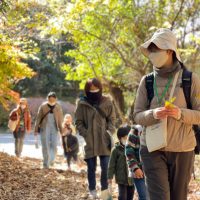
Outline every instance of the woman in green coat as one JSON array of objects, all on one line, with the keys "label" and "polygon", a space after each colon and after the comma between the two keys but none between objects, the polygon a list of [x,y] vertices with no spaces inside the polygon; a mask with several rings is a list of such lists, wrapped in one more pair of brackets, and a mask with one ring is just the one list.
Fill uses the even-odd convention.
[{"label": "woman in green coat", "polygon": [[108,187],[107,178],[107,171],[110,153],[111,151],[111,145],[112,135],[115,130],[114,126],[115,122],[115,113],[114,108],[112,102],[110,98],[102,95],[102,84],[98,79],[94,78],[87,81],[85,87],[85,96],[78,101],[76,110],[75,115],[75,121],[76,127],[79,133],[85,140],[86,144],[84,148],[85,150],[85,160],[87,164],[87,168],[88,180],[90,194],[93,199],[97,198],[96,185],[96,177],[95,177],[97,162],[97,156],[100,160],[101,172],[101,191],[106,191]]}]

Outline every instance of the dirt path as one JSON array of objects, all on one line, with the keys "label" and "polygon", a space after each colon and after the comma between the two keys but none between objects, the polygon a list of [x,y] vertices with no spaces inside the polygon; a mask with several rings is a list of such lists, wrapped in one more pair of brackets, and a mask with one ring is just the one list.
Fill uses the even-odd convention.
[{"label": "dirt path", "polygon": [[[0,153],[0,200],[81,200],[88,199],[86,176],[86,172],[75,172],[58,169],[53,169],[45,170],[40,168],[41,159],[27,158],[18,159],[5,153]],[[200,196],[197,195],[200,190],[199,180],[192,180],[190,186],[190,194],[188,198],[190,200],[196,200],[200,199]],[[115,189],[114,199],[117,199],[116,187]],[[56,161],[59,162],[59,157]]]},{"label": "dirt path", "polygon": [[[13,138],[11,134],[0,134],[0,200],[70,200],[77,200],[88,199],[87,188],[86,166],[84,165],[82,170],[76,167],[76,165],[72,165],[73,172],[66,171],[66,162],[64,158],[62,149],[60,145],[58,147],[58,154],[54,169],[46,170],[41,169],[42,164],[41,161],[42,156],[41,153],[41,145],[39,149],[35,148],[33,135],[26,136],[24,149],[21,160],[10,155],[14,155],[14,149]],[[190,184],[188,200],[200,200],[200,156],[196,156],[195,166],[195,170],[196,180],[192,179]],[[117,187],[114,187],[114,199],[117,199]],[[98,184],[96,189],[100,190],[100,185]],[[98,175],[101,169],[97,168]],[[137,193],[135,196],[135,200],[137,199]]]}]

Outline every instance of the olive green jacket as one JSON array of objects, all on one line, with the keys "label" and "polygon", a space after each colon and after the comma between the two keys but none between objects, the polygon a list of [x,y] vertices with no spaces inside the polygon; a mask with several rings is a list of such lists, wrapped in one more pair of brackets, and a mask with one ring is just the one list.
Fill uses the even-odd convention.
[{"label": "olive green jacket", "polygon": [[75,124],[77,129],[79,133],[85,140],[86,144],[84,148],[85,150],[85,159],[91,158],[97,156],[106,155],[110,155],[110,151],[109,147],[110,141],[110,134],[114,134],[115,130],[114,123],[115,125],[115,113],[113,105],[110,99],[110,98],[103,96],[100,104],[99,107],[104,113],[106,116],[108,120],[105,119],[96,109],[83,98],[78,101],[77,106],[75,113]]},{"label": "olive green jacket", "polygon": [[110,159],[108,167],[108,179],[113,179],[113,175],[114,176],[117,184],[130,185],[128,186],[133,185],[133,178],[128,178],[128,168],[126,159],[124,146],[119,143],[118,142],[112,150]]}]

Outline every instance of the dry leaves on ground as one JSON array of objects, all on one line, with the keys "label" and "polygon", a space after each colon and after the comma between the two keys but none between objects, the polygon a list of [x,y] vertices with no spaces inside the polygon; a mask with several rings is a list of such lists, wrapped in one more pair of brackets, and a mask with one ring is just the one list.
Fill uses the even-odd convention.
[{"label": "dry leaves on ground", "polygon": [[[4,153],[0,153],[0,200],[79,200],[88,199],[87,186],[87,177],[85,172],[78,173],[70,171],[59,170],[55,169],[44,170],[39,168],[41,161],[37,159],[28,158],[18,159],[14,157]],[[200,166],[200,160],[197,156],[195,163],[196,180],[191,180],[189,191],[189,195],[188,200],[200,200],[200,195],[199,197],[200,189],[200,175],[198,166]],[[117,199],[117,193],[115,192],[114,195],[114,200]],[[138,199],[136,194],[134,199]],[[115,187],[115,191],[117,190]]]},{"label": "dry leaves on ground", "polygon": [[3,200],[66,200],[87,199],[87,187],[85,183],[86,177],[84,173],[77,173],[69,171],[57,170],[52,169],[46,170],[40,169],[31,164],[36,161],[26,159],[23,161],[19,161],[17,158],[9,156],[4,153],[0,153],[0,199]]}]

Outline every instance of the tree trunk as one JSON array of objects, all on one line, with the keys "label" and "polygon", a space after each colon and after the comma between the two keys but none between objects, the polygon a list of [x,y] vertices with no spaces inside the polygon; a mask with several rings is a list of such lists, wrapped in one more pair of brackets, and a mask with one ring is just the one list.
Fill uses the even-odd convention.
[{"label": "tree trunk", "polygon": [[115,87],[111,86],[110,88],[110,92],[114,100],[117,105],[117,106],[121,113],[124,113],[125,111],[125,103],[124,99],[123,92],[119,87],[113,86]]}]

